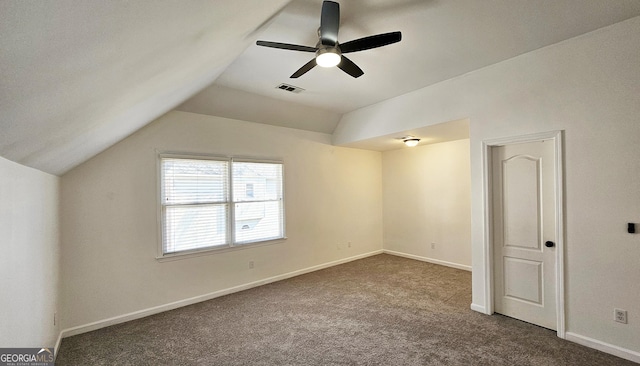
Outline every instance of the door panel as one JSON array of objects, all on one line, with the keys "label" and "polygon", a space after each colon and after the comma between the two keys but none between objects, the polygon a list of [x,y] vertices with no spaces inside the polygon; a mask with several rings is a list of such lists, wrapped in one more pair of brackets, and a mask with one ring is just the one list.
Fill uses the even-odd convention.
[{"label": "door panel", "polygon": [[543,264],[538,261],[533,261],[516,258],[504,257],[503,268],[504,266],[504,287],[505,297],[528,302],[534,304],[539,305],[543,305],[542,297],[543,291],[542,270]]},{"label": "door panel", "polygon": [[503,222],[504,245],[539,250],[540,248],[540,208],[539,193],[540,159],[528,156],[518,155],[502,162],[503,180]]},{"label": "door panel", "polygon": [[555,288],[556,248],[546,248],[543,243],[548,240],[555,241],[555,158],[555,148],[552,140],[493,147],[492,152],[493,231],[494,279],[494,304],[496,312],[552,329],[556,329],[556,292]]}]

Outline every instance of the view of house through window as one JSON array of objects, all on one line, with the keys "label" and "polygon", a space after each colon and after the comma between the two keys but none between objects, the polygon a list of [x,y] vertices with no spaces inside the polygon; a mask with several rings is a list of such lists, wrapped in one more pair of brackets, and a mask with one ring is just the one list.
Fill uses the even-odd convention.
[{"label": "view of house through window", "polygon": [[284,238],[283,166],[281,162],[248,161],[202,157],[163,156],[161,158],[162,255],[198,250],[224,248],[282,238]]}]

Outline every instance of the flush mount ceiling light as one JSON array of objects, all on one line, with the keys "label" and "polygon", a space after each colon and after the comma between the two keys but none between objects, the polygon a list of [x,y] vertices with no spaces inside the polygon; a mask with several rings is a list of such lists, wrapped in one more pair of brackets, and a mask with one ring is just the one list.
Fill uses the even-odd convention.
[{"label": "flush mount ceiling light", "polygon": [[404,138],[403,141],[407,147],[413,147],[417,146],[420,140],[419,138],[411,137],[406,137],[408,138]]}]

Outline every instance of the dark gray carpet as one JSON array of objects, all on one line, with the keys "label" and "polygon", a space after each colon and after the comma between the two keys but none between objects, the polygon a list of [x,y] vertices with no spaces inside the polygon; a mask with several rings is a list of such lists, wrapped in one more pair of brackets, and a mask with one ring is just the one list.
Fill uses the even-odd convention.
[{"label": "dark gray carpet", "polygon": [[388,255],[380,255],[364,259],[119,325],[64,339],[55,365],[636,365],[628,361],[557,338],[555,332],[499,315],[487,316],[471,311],[471,276],[469,272]]}]

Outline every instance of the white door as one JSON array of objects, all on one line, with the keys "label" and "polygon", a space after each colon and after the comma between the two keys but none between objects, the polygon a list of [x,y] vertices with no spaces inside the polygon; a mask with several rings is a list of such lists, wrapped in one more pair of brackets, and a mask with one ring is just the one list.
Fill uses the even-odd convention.
[{"label": "white door", "polygon": [[556,206],[554,190],[556,186],[555,148],[553,140],[548,140],[492,147],[493,238],[494,302],[495,312],[522,320],[547,328],[556,330],[557,325],[556,302]]}]

